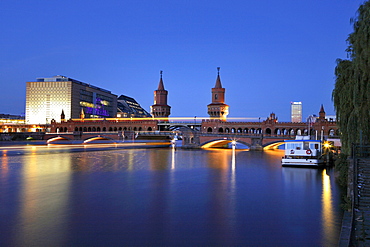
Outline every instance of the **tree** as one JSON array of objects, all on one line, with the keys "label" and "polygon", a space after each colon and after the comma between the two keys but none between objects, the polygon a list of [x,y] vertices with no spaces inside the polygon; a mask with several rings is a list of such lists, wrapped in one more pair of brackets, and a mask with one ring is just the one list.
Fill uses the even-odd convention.
[{"label": "tree", "polygon": [[338,59],[335,71],[336,81],[332,96],[337,116],[337,121],[341,132],[342,150],[345,154],[350,154],[351,144],[354,143],[367,142],[370,135],[370,130],[369,126],[370,122],[370,1],[366,1],[358,8],[357,15],[352,21],[354,30],[349,36],[347,40],[348,46],[347,51],[349,59],[345,60]]}]

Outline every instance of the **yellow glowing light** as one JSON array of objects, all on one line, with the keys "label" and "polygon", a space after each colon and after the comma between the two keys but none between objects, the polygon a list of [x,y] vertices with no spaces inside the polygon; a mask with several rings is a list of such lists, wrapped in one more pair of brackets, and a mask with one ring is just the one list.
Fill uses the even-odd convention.
[{"label": "yellow glowing light", "polygon": [[59,137],[55,137],[48,140],[47,141],[48,144],[55,141],[62,140],[69,140],[67,138],[61,137],[57,136]]},{"label": "yellow glowing light", "polygon": [[268,145],[263,148],[265,150],[278,149],[279,146],[285,144],[284,142],[278,142],[276,143],[275,143]]},{"label": "yellow glowing light", "polygon": [[108,106],[109,104],[109,102],[104,100],[102,100],[99,102],[103,105],[104,105]]},{"label": "yellow glowing light", "polygon": [[88,143],[96,140],[110,140],[110,139],[103,137],[97,136],[99,137],[94,137],[84,141],[84,143]]},{"label": "yellow glowing light", "polygon": [[89,107],[93,108],[94,106],[94,104],[82,101],[80,101],[80,105],[82,106]]},{"label": "yellow glowing light", "polygon": [[331,143],[327,141],[326,142],[325,141],[323,145],[324,147],[325,148],[330,148],[331,147]]}]

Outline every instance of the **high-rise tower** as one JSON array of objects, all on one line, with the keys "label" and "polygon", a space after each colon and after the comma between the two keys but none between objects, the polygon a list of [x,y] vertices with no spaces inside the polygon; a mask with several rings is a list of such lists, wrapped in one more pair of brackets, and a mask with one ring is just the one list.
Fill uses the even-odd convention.
[{"label": "high-rise tower", "polygon": [[291,102],[291,122],[302,122],[302,102]]},{"label": "high-rise tower", "polygon": [[154,105],[151,106],[151,115],[155,118],[165,118],[169,116],[170,114],[170,108],[171,108],[167,103],[167,99],[168,91],[164,89],[164,86],[162,76],[163,71],[160,71],[160,79],[158,87],[158,89],[154,91]]},{"label": "high-rise tower", "polygon": [[225,88],[223,88],[221,83],[219,70],[220,72],[220,67],[217,68],[218,72],[215,86],[216,87],[212,88],[212,103],[207,106],[208,108],[208,113],[211,119],[217,119],[226,120],[226,118],[229,112],[229,107],[225,102]]}]

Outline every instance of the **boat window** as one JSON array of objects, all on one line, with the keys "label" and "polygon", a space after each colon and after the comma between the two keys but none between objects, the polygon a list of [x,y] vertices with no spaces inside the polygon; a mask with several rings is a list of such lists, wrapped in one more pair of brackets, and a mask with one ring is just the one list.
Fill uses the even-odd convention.
[{"label": "boat window", "polygon": [[311,143],[310,145],[310,149],[314,149],[318,150],[319,148],[319,144],[317,143]]},{"label": "boat window", "polygon": [[302,147],[301,143],[287,143],[287,149],[291,150],[292,149],[297,149],[298,150],[302,148]]},{"label": "boat window", "polygon": [[308,142],[304,142],[304,150],[310,149],[309,148],[309,143]]}]

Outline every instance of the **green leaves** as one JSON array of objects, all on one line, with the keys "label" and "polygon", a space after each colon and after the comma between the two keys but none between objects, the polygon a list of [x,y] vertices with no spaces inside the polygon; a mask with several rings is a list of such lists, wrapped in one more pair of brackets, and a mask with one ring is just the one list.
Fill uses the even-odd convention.
[{"label": "green leaves", "polygon": [[349,60],[344,60],[338,59],[335,71],[336,81],[332,96],[336,111],[338,124],[341,131],[342,151],[347,154],[350,154],[351,143],[355,143],[366,142],[370,136],[370,129],[369,125],[370,121],[370,2],[367,1],[359,7],[356,18],[351,19],[354,30],[347,39],[348,45],[347,49]]}]

